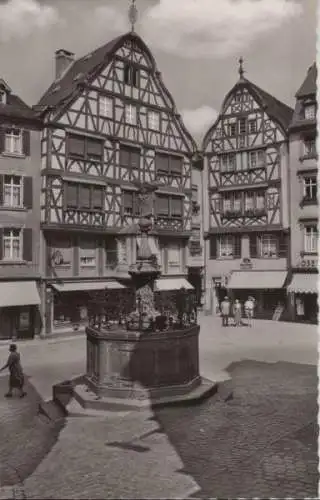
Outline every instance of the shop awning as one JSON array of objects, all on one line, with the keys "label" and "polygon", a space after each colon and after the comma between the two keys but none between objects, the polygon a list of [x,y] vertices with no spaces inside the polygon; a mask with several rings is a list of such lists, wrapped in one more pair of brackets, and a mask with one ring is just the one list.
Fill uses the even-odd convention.
[{"label": "shop awning", "polygon": [[190,290],[195,288],[185,279],[183,278],[172,278],[170,279],[162,279],[156,280],[155,285],[155,291],[161,291],[178,290],[182,288],[184,288]]},{"label": "shop awning", "polygon": [[294,274],[291,282],[287,288],[287,292],[300,293],[318,293],[318,273],[298,273]]},{"label": "shop awning", "polygon": [[35,281],[13,281],[11,282],[0,282],[0,307],[23,306],[34,305],[38,305],[41,303],[40,298]]},{"label": "shop awning", "polygon": [[232,274],[227,286],[228,289],[275,289],[282,288],[286,279],[287,271],[234,271]]},{"label": "shop awning", "polygon": [[62,283],[56,283],[52,284],[53,288],[58,291],[61,292],[84,291],[89,291],[109,289],[120,289],[125,288],[123,285],[116,281],[104,281],[102,282],[84,282]]}]

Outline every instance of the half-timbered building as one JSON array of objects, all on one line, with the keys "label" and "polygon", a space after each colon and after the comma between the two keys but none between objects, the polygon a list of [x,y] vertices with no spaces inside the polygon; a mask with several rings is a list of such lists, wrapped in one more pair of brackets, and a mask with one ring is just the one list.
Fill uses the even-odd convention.
[{"label": "half-timbered building", "polygon": [[125,287],[129,266],[135,261],[140,240],[137,227],[142,186],[147,185],[155,189],[153,201],[153,230],[148,241],[161,266],[163,277],[157,283],[159,290],[191,286],[187,280],[188,246],[192,228],[192,160],[196,148],[178,113],[173,99],[163,81],[152,54],[141,38],[133,31],[115,39],[77,60],[72,53],[62,50],[56,51],[56,78],[36,107],[45,124],[41,143],[42,165],[41,219],[42,237],[41,243],[43,272],[46,285],[43,298],[46,305],[46,331],[50,332],[61,325],[75,324],[86,318],[86,306],[91,290]]},{"label": "half-timbered building", "polygon": [[238,298],[242,303],[251,295],[256,299],[256,311],[258,316],[272,317],[278,305],[283,309],[286,300],[285,280],[287,276],[289,243],[288,182],[288,139],[286,131],[292,116],[292,109],[272,96],[244,77],[241,58],[239,72],[240,78],[224,99],[221,111],[216,121],[206,134],[203,144],[206,170],[206,184],[205,231],[207,240],[206,255],[206,269],[207,307],[216,313],[223,297],[228,294],[234,299]]},{"label": "half-timbered building", "polygon": [[318,195],[317,187],[318,159],[316,145],[317,117],[317,104],[316,100],[317,88],[317,68],[315,62],[309,69],[304,81],[296,94],[296,104],[293,117],[289,129],[290,151],[290,196],[291,236],[291,264],[292,278],[288,288],[290,300],[291,320],[317,322],[318,310]]},{"label": "half-timbered building", "polygon": [[39,264],[39,243],[40,209],[38,200],[40,196],[40,134],[41,124],[33,110],[29,107],[15,94],[4,80],[0,79],[0,327],[0,339],[19,338],[30,338],[40,331],[40,297],[38,288],[40,283]]}]

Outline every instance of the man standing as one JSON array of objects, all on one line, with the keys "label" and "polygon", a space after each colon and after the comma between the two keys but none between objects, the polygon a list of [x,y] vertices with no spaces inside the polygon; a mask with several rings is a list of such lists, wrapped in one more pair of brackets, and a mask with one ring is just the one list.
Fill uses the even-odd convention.
[{"label": "man standing", "polygon": [[221,305],[222,327],[227,326],[228,326],[228,320],[230,313],[230,303],[228,297],[226,296],[222,302]]},{"label": "man standing", "polygon": [[254,300],[252,297],[248,297],[244,305],[245,313],[246,316],[248,321],[248,326],[251,327],[252,325],[253,314],[254,308]]}]

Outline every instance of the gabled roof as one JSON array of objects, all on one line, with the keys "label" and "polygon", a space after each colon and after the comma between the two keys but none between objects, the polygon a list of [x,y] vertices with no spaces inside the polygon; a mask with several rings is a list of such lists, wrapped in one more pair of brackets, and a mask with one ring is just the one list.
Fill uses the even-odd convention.
[{"label": "gabled roof", "polygon": [[306,77],[301,86],[295,95],[298,99],[306,97],[317,93],[317,67],[315,61],[312,66],[309,67]]},{"label": "gabled roof", "polygon": [[54,81],[34,108],[40,112],[48,107],[56,107],[63,103],[68,97],[72,96],[74,92],[78,87],[79,82],[86,80],[99,69],[99,67],[107,62],[108,57],[112,55],[123,43],[127,39],[133,39],[138,43],[143,45],[143,49],[147,52],[152,62],[154,62],[153,56],[141,38],[135,33],[130,32],[115,38],[99,48],[75,61],[71,65],[62,76]]},{"label": "gabled roof", "polygon": [[18,118],[26,120],[34,120],[38,118],[34,110],[30,107],[19,97],[11,92],[11,90],[4,80],[0,79],[1,84],[7,91],[7,95],[6,104],[0,104],[0,116],[3,117],[14,118]]},{"label": "gabled roof", "polygon": [[280,101],[270,94],[242,76],[241,77],[224,98],[221,110],[214,124],[209,129],[205,135],[202,147],[205,149],[212,132],[223,114],[229,100],[232,95],[242,88],[247,88],[260,105],[264,108],[268,116],[273,119],[282,126],[283,130],[287,131],[293,115],[294,110],[291,107]]}]

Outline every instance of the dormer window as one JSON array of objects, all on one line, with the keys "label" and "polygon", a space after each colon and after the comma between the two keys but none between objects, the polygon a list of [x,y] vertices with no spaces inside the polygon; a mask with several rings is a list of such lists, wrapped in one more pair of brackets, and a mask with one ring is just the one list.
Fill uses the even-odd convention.
[{"label": "dormer window", "polygon": [[6,92],[0,89],[0,105],[2,105],[6,104],[6,100],[7,96],[6,97]]},{"label": "dormer window", "polygon": [[133,66],[130,64],[125,64],[124,69],[124,80],[125,84],[130,85],[132,85],[134,87],[138,87],[138,69]]},{"label": "dormer window", "polygon": [[316,116],[316,108],[315,104],[309,104],[304,106],[304,116],[306,120],[315,120]]}]

